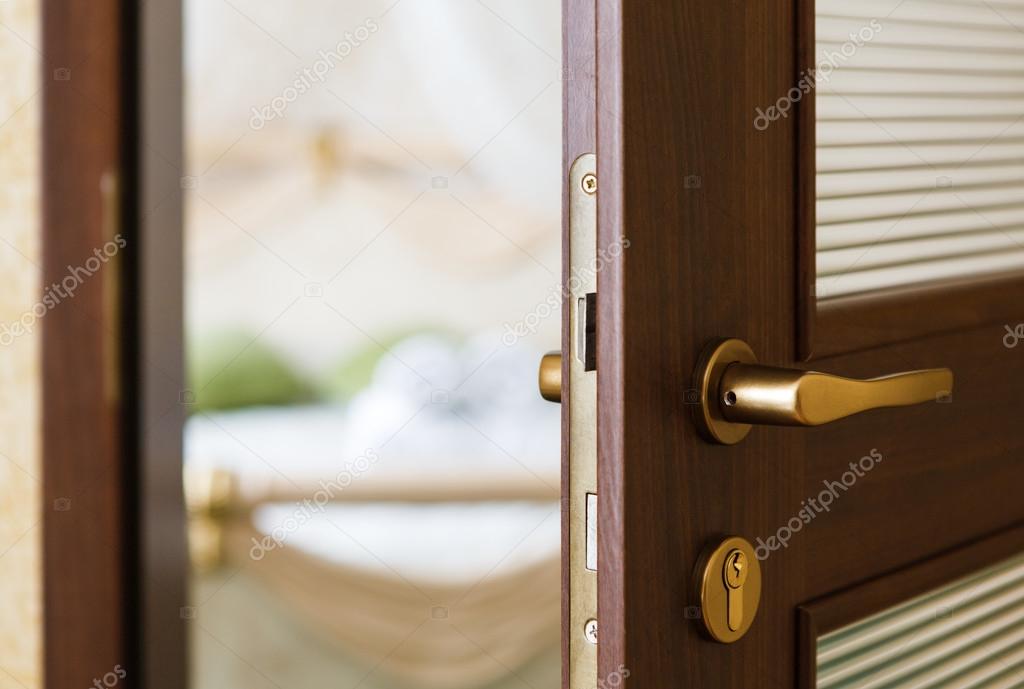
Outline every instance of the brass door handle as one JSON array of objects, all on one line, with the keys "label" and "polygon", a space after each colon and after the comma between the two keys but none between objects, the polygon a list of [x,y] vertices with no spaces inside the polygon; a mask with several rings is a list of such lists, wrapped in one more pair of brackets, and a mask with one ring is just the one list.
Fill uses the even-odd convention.
[{"label": "brass door handle", "polygon": [[753,352],[745,342],[735,339],[727,339],[710,344],[701,355],[695,376],[694,402],[699,402],[700,410],[696,415],[697,425],[706,439],[723,444],[735,444],[745,437],[753,424],[792,426],[817,426],[872,409],[903,406],[948,399],[953,387],[953,372],[946,368],[906,372],[867,380],[856,380],[817,372],[786,369],[759,365]]},{"label": "brass door handle", "polygon": [[541,360],[538,375],[538,383],[541,397],[549,402],[561,403],[561,384],[562,374],[561,353],[556,351],[545,354]]}]

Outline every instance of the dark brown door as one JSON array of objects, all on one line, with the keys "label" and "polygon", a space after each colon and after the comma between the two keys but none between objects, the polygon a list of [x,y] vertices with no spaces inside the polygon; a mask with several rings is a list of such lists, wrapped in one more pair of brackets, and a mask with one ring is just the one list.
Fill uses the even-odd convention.
[{"label": "dark brown door", "polygon": [[[816,297],[818,236],[824,223],[818,216],[816,112],[844,97],[806,92],[765,129],[754,123],[758,114],[791,92],[815,61],[815,8],[812,2],[705,2],[597,0],[596,25],[568,4],[568,49],[596,34],[596,92],[586,70],[570,74],[567,132],[570,164],[586,144],[588,112],[577,101],[595,102],[599,247],[628,240],[628,248],[597,275],[598,543],[599,686],[624,685],[638,687],[782,688],[815,685],[817,637],[1023,552],[1022,452],[1024,355],[1004,340],[1024,318],[1024,276],[1011,268]],[[920,405],[869,411],[817,427],[753,426],[746,438],[732,445],[712,443],[699,433],[695,370],[704,348],[719,338],[740,338],[766,366],[820,371],[860,379],[920,369],[951,368],[956,383]],[[697,566],[702,553],[731,535],[745,538],[757,549],[763,589],[753,624],[740,640],[726,644],[710,639],[701,618]],[[889,214],[886,198],[903,190],[880,172],[875,196],[853,191],[847,200],[869,220]],[[899,50],[901,25],[927,29],[927,20],[881,13],[878,46]],[[940,219],[942,205],[897,212],[890,221]],[[933,146],[981,136],[923,132]],[[903,148],[921,143],[884,122]],[[926,115],[933,106],[910,101],[908,113]],[[936,165],[932,149],[920,148],[922,164]],[[1000,637],[979,635],[980,651]],[[569,63],[587,63],[583,47]]]}]

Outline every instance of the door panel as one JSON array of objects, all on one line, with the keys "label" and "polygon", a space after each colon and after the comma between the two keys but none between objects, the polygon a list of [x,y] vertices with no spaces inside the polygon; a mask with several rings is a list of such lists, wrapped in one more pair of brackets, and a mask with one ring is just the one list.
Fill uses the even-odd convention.
[{"label": "door panel", "polygon": [[806,461],[804,497],[815,494],[822,481],[835,480],[849,462],[876,447],[885,456],[882,463],[837,502],[827,517],[807,530],[807,549],[814,554],[814,577],[808,576],[808,589],[815,596],[904,565],[1021,520],[1021,503],[1011,498],[1008,487],[1021,478],[1022,438],[1012,431],[1024,410],[1018,391],[1024,370],[1020,357],[1002,346],[998,328],[987,327],[815,362],[816,366],[859,376],[919,366],[950,365],[957,376],[951,401],[897,410],[877,410],[829,426],[791,431],[802,436]]},{"label": "door panel", "polygon": [[802,342],[806,343],[803,350],[815,357],[823,357],[889,343],[904,341],[927,335],[987,326],[1003,327],[1005,323],[1017,323],[1013,316],[1021,313],[1020,296],[1024,291],[1024,280],[1016,273],[895,289],[879,293],[836,298],[817,304],[809,302],[813,310],[807,318],[802,319]]},{"label": "door panel", "polygon": [[[796,687],[798,652],[797,609],[801,604],[904,568],[1023,521],[1024,507],[1010,491],[1024,476],[1018,420],[1024,410],[1018,391],[1024,360],[1003,345],[1003,324],[1019,322],[1024,302],[1016,280],[961,287],[947,299],[938,292],[903,291],[881,308],[873,301],[845,302],[845,319],[818,308],[809,287],[815,274],[806,231],[812,218],[805,202],[814,171],[805,141],[809,108],[759,131],[753,124],[758,109],[774,103],[796,83],[808,37],[807,3],[634,3],[599,0],[597,23],[598,87],[598,246],[628,239],[628,248],[598,274],[599,616],[599,681],[628,668],[627,686]],[[763,364],[795,369],[818,341],[826,343],[813,363],[816,370],[862,378],[922,368],[949,367],[955,372],[955,390],[921,406],[873,411],[817,428],[759,427],[736,446],[712,445],[699,436],[692,420],[695,364],[706,343],[722,336],[745,339]],[[704,549],[731,535],[762,543],[775,536],[776,547],[762,550],[762,595],[756,619],[747,635],[730,646],[709,641],[692,610],[697,604],[695,564]],[[833,483],[828,510],[807,506]]]},{"label": "door panel", "polygon": [[1023,649],[1003,643],[1018,631],[1020,623],[1020,602],[1024,594],[1020,582],[1022,529],[1014,528],[834,595],[799,606],[800,632],[798,655],[801,689],[879,681],[887,674],[900,681],[915,681],[922,672],[901,672],[927,656],[927,673],[937,668],[939,676],[955,674],[963,686],[1011,686],[1020,681],[1024,668],[1017,660]]},{"label": "door panel", "polygon": [[872,689],[898,682],[900,686],[933,686],[938,681],[953,679],[962,687],[1012,687],[1022,680],[1022,641],[1024,633],[1020,620],[1022,565],[1019,556],[933,592],[928,592],[875,615],[819,637],[816,643],[816,687],[823,689],[851,688]]},{"label": "door panel", "polygon": [[881,0],[850,5],[837,0],[797,3],[797,85],[814,84],[789,113],[797,128],[799,159],[800,353],[806,359],[982,324],[993,324],[1018,311],[1012,304],[1024,288],[1021,265],[1018,152],[1023,105],[1017,96],[1022,35],[1015,25],[1021,6]]}]

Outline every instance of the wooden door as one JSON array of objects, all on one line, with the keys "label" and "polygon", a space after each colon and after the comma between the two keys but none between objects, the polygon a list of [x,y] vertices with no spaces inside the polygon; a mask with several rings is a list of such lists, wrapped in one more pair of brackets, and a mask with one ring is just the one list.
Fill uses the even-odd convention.
[{"label": "wooden door", "polygon": [[[598,247],[629,242],[597,275],[598,612],[601,632],[597,652],[597,686],[755,688],[814,687],[816,637],[1023,552],[1022,445],[1024,357],[1004,344],[1008,326],[1024,321],[1024,273],[1009,270],[828,298],[815,296],[815,93],[808,94],[763,130],[754,125],[756,114],[790,92],[814,61],[814,3],[794,0],[726,2],[596,0],[596,19],[586,17],[590,2],[565,5],[569,70],[595,57],[593,74],[569,71],[566,115],[567,169],[579,154],[591,114],[596,122]],[[762,364],[789,369],[810,369],[861,379],[917,369],[950,368],[956,384],[922,405],[870,411],[811,429],[756,425],[738,444],[726,445],[706,441],[695,424],[695,368],[708,343],[728,336],[746,341]],[[702,553],[728,536],[741,536],[761,549],[762,592],[755,620],[744,637],[728,645],[709,639],[700,616],[697,566]],[[810,500],[857,466],[856,480],[806,523],[800,517]],[[567,639],[582,631],[567,625]]]}]

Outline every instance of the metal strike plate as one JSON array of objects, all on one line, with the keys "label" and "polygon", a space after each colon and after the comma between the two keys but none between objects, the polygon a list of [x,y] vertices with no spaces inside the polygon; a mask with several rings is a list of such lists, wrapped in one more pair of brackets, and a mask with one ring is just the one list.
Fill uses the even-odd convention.
[{"label": "metal strike plate", "polygon": [[705,551],[698,562],[696,576],[700,589],[699,593],[701,617],[706,632],[713,640],[723,643],[732,643],[743,637],[750,628],[757,614],[761,592],[761,569],[754,550],[748,541],[739,537],[730,537]]},{"label": "metal strike plate", "polygon": [[569,326],[572,351],[563,353],[566,374],[569,378],[568,395],[569,447],[568,451],[569,539],[569,632],[568,685],[570,689],[592,689],[598,685],[597,660],[597,443],[597,373],[593,355],[595,294],[597,290],[596,275],[591,266],[597,254],[597,183],[595,154],[585,154],[576,160],[570,170],[568,181],[569,266],[574,277],[566,286],[570,309]]},{"label": "metal strike plate", "polygon": [[586,570],[597,572],[597,498],[596,494],[586,494]]}]

